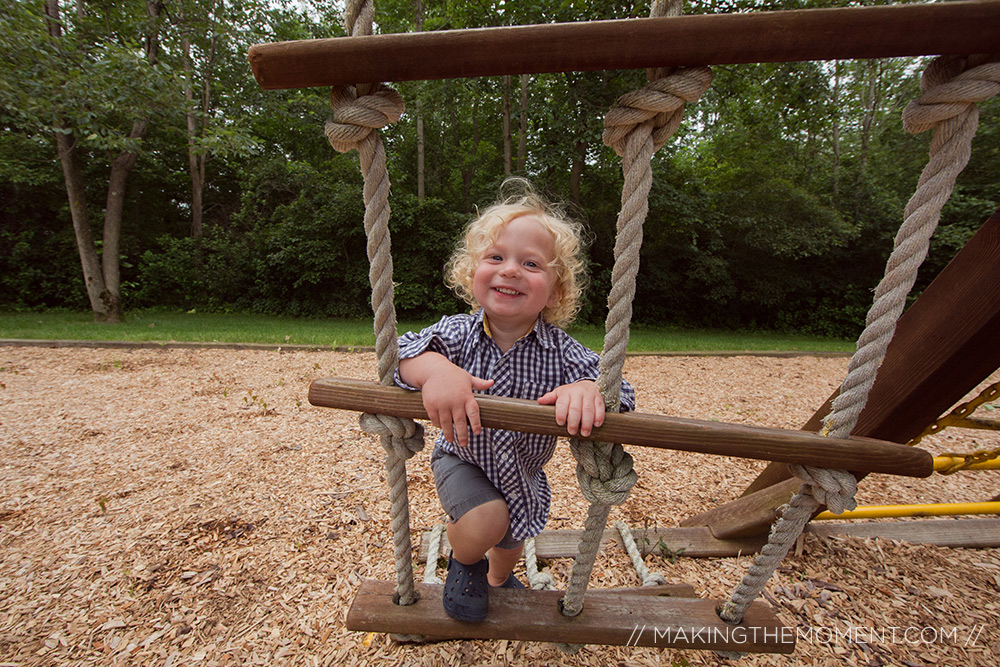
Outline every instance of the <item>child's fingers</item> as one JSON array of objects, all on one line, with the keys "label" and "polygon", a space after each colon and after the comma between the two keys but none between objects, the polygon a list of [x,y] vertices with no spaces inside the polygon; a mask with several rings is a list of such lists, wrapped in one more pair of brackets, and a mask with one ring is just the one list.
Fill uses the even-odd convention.
[{"label": "child's fingers", "polygon": [[604,398],[600,394],[594,395],[594,408],[595,412],[594,417],[593,426],[598,427],[602,426],[605,420],[605,414],[606,408]]},{"label": "child's fingers", "polygon": [[465,415],[472,433],[477,435],[481,433],[482,429],[480,413],[478,404],[474,398],[470,398],[466,405],[466,415]]},{"label": "child's fingers", "polygon": [[542,405],[551,405],[557,402],[557,395],[554,390],[546,393],[537,399],[537,402]]},{"label": "child's fingers", "polygon": [[451,414],[443,410],[430,415],[432,424],[440,428],[444,437],[447,442],[454,442],[453,437],[454,435]]},{"label": "child's fingers", "polygon": [[588,397],[581,397],[580,430],[580,435],[585,438],[589,437],[595,424],[596,411],[595,402]]},{"label": "child's fingers", "polygon": [[[560,402],[565,402],[565,421],[567,432],[571,435],[575,435],[580,428],[582,421],[583,414],[581,398],[572,393],[568,393],[560,398]],[[558,414],[558,407],[559,403],[557,403],[557,416]]]}]

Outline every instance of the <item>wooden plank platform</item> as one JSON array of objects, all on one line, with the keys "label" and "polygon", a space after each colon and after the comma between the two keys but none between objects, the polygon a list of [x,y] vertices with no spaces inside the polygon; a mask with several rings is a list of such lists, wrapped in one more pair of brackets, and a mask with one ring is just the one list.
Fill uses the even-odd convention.
[{"label": "wooden plank platform", "polygon": [[459,639],[502,639],[530,641],[752,652],[792,653],[795,645],[795,630],[782,625],[766,603],[754,601],[740,625],[729,626],[715,614],[720,601],[644,595],[619,591],[587,592],[584,609],[577,617],[563,617],[557,606],[564,592],[503,589],[490,589],[490,616],[483,623],[466,623],[452,620],[444,611],[441,601],[442,587],[418,583],[419,601],[404,608],[393,603],[394,585],[389,582],[366,580],[362,584],[348,613],[346,627],[351,630],[423,635]]},{"label": "wooden plank platform", "polygon": [[[866,438],[827,438],[807,431],[778,429],[630,412],[606,414],[604,425],[593,430],[592,439],[600,441],[808,465],[819,467],[919,477],[933,475],[933,457],[927,451],[903,445]],[[307,398],[312,405],[340,409],[387,414],[416,419],[428,419],[419,392],[381,385],[375,382],[348,378],[326,378],[312,381]],[[555,422],[555,409],[533,401],[477,394],[481,423],[488,428],[501,428],[566,437],[574,437]]]},{"label": "wooden plank platform", "polygon": [[[959,519],[859,522],[852,523],[831,521],[807,524],[805,532],[824,537],[852,536],[865,537],[878,537],[916,544],[924,544],[954,548],[985,548],[1000,547],[1000,519]],[[672,553],[685,557],[704,558],[734,557],[757,552],[766,543],[767,535],[727,539],[715,538],[707,526],[638,528],[631,531],[642,556],[658,552],[661,539]],[[578,552],[582,530],[545,530],[535,538],[536,557],[544,559],[557,558],[574,558]],[[618,547],[624,549],[618,530],[607,529],[604,534],[601,548]],[[429,530],[422,534],[418,562],[426,562],[429,537]],[[446,534],[441,536],[441,553],[446,554],[449,548]]]},{"label": "wooden plank platform", "polygon": [[[632,533],[637,547],[643,556],[658,552],[660,539],[674,553],[679,553],[686,557],[727,557],[757,552],[766,542],[766,536],[736,539],[716,539],[706,526],[685,528],[663,528],[633,529]],[[579,542],[584,530],[545,530],[535,538],[535,549],[537,558],[574,558],[579,552]],[[620,533],[615,529],[606,529],[603,535],[601,549],[612,547],[624,548]],[[421,537],[418,562],[426,562],[430,531],[425,531]],[[440,542],[442,554],[448,554],[449,547],[447,535],[443,534]]]},{"label": "wooden plank platform", "polygon": [[258,84],[267,89],[533,73],[700,65],[980,53],[993,52],[1000,41],[1000,2],[957,2],[697,15],[422,32],[308,40],[253,45],[248,57]]},{"label": "wooden plank platform", "polygon": [[807,526],[807,531],[820,537],[837,537],[848,536],[881,538],[916,544],[926,544],[954,548],[991,548],[1000,547],[1000,519],[986,519],[934,520],[922,519],[907,521],[885,521],[858,523],[838,523],[824,522],[820,524],[812,523]]}]

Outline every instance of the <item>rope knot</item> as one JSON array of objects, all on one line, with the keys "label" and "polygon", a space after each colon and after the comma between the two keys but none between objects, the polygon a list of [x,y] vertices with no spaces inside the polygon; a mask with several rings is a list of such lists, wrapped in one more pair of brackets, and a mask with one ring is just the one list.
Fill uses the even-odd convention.
[{"label": "rope knot", "polygon": [[651,124],[654,150],[659,149],[678,128],[682,118],[685,103],[697,101],[712,82],[713,72],[709,67],[680,68],[670,75],[651,82],[644,87],[621,96],[605,118],[604,143],[613,148],[619,156],[624,156],[627,137],[640,126]]},{"label": "rope knot", "polygon": [[624,503],[637,480],[637,475],[633,469],[633,458],[617,443],[597,443],[587,440],[572,439],[570,442],[571,450],[577,461],[577,476],[583,496],[592,504],[609,505],[618,505]]},{"label": "rope knot", "polygon": [[389,415],[381,415],[369,413],[361,413],[359,420],[362,429],[367,433],[381,436],[382,444],[387,453],[394,454],[402,460],[407,460],[424,448],[424,427],[411,419],[401,418]]},{"label": "rope knot", "polygon": [[788,469],[806,485],[805,491],[812,495],[816,501],[826,506],[836,514],[855,509],[857,505],[854,497],[857,491],[857,480],[853,474],[844,470],[834,470],[794,464],[790,464]]},{"label": "rope knot", "polygon": [[941,56],[932,61],[923,74],[921,84],[923,92],[920,97],[909,103],[903,112],[904,129],[915,134],[928,130],[948,120],[969,112],[977,103],[985,101],[1000,93],[1000,61],[985,62],[969,57]]},{"label": "rope knot", "polygon": [[377,84],[369,94],[359,96],[355,86],[335,86],[331,89],[330,102],[334,117],[326,122],[324,131],[332,147],[341,153],[360,147],[375,131],[399,120],[405,108],[402,96],[395,90],[383,84]]}]

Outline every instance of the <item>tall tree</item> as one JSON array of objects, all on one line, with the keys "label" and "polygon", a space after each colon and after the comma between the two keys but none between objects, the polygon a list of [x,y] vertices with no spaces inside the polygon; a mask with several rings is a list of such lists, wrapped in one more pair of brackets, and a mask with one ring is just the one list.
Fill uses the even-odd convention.
[{"label": "tall tree", "polygon": [[[53,134],[62,168],[88,297],[96,322],[119,322],[123,316],[119,259],[123,210],[128,179],[137,159],[159,95],[158,74],[162,4],[157,0],[145,0],[144,15],[128,15],[127,10],[109,5],[93,8],[101,14],[88,14],[89,6],[78,2],[73,15],[63,15],[58,0],[47,0],[45,7],[45,34],[38,35],[40,48],[33,50],[45,61],[15,74],[18,78],[39,77],[27,85],[39,98],[31,101],[52,104],[50,115],[31,118],[32,123]],[[83,165],[86,143],[102,149],[109,162],[102,240],[99,244],[93,239]],[[89,91],[118,89],[119,96],[100,101],[92,99]],[[119,79],[130,68],[135,72]],[[21,9],[31,11],[20,2]],[[31,103],[21,109],[31,109]]]}]

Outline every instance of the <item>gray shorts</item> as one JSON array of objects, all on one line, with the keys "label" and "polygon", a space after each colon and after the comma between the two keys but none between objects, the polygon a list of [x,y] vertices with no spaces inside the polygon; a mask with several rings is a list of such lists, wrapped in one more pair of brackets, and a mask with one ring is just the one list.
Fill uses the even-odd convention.
[{"label": "gray shorts", "polygon": [[[431,460],[431,468],[434,476],[439,498],[443,508],[453,522],[457,521],[468,511],[487,502],[497,499],[504,500],[503,496],[480,468],[436,447],[433,452]],[[512,536],[510,526],[507,533],[496,546],[505,549],[515,549],[523,545],[523,540],[515,540]]]}]

